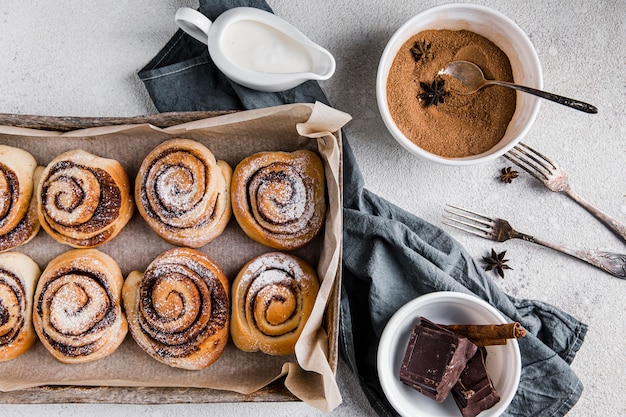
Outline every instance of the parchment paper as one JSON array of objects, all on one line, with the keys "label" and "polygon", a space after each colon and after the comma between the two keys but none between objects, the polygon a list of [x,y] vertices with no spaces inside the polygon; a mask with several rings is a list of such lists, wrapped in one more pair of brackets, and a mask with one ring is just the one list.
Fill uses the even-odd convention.
[{"label": "parchment paper", "polygon": [[[234,168],[241,159],[254,153],[267,150],[291,151],[306,148],[319,152],[325,165],[329,210],[323,233],[305,248],[292,252],[316,266],[322,284],[313,312],[296,347],[296,355],[278,356],[241,352],[230,342],[219,360],[203,371],[189,371],[170,367],[157,362],[138,347],[129,334],[118,350],[108,357],[88,364],[68,365],[56,361],[39,342],[23,355],[11,361],[0,363],[0,390],[7,391],[46,385],[130,386],[152,387],[167,386],[222,389],[249,394],[286,374],[285,386],[300,399],[323,411],[330,411],[342,402],[331,363],[336,359],[336,336],[329,337],[323,323],[336,322],[338,311],[327,307],[335,302],[330,297],[340,276],[342,222],[341,213],[341,127],[350,120],[350,116],[320,103],[287,105],[226,115],[162,129],[149,125],[108,126],[61,133],[0,126],[0,143],[21,148],[32,153],[39,165],[44,166],[57,155],[69,149],[81,148],[98,155],[119,160],[133,183],[142,160],[158,143],[176,136],[196,140],[207,146],[218,159],[225,160]],[[155,234],[136,212],[130,222],[115,239],[97,248],[112,256],[119,264],[125,277],[131,270],[144,270],[155,257],[173,247]],[[232,218],[223,235],[200,249],[217,261],[232,282],[239,270],[247,261],[260,254],[272,250],[249,239]],[[30,255],[43,271],[48,261],[71,248],[55,242],[42,229],[34,240],[14,250]]]}]

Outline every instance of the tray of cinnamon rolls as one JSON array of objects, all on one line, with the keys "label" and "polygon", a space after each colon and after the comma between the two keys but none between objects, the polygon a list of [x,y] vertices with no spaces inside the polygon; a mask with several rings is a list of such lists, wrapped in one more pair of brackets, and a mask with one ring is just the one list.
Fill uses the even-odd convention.
[{"label": "tray of cinnamon rolls", "polygon": [[[262,399],[269,401],[307,400],[336,389],[334,378],[337,356],[337,333],[341,246],[341,127],[350,117],[331,108],[302,104],[230,114],[162,128],[147,124],[103,126],[62,133],[0,126],[0,397],[3,402],[111,401],[122,389],[137,388],[130,402],[180,401],[203,402]],[[319,388],[296,382],[304,370],[322,375]]]}]

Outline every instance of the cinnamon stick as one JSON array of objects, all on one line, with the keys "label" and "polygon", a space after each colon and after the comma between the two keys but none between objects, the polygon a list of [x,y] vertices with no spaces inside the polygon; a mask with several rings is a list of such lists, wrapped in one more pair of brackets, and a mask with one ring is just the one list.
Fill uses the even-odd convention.
[{"label": "cinnamon stick", "polygon": [[526,331],[519,322],[512,322],[514,323],[481,325],[469,324],[464,324],[440,325],[443,327],[459,335],[467,338],[478,346],[502,345],[507,343],[507,339],[520,338],[525,336]]}]

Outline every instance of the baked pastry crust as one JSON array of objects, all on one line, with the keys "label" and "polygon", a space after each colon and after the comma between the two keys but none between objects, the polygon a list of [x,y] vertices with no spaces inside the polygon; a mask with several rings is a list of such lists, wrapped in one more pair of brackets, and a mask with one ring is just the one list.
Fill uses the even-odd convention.
[{"label": "baked pastry crust", "polygon": [[65,152],[53,159],[46,167],[37,188],[38,210],[39,221],[46,232],[58,242],[77,248],[90,248],[99,246],[113,239],[129,221],[134,211],[134,205],[128,176],[118,161],[97,156],[83,150],[76,149]]},{"label": "baked pastry crust", "polygon": [[9,250],[24,244],[31,240],[38,233],[40,226],[37,214],[37,202],[34,188],[38,181],[43,168],[37,166],[36,160],[30,153],[21,149],[0,144],[0,252]]},{"label": "baked pastry crust", "polygon": [[271,355],[281,355],[294,353],[296,343],[312,311],[319,288],[318,277],[313,267],[303,260],[292,255],[280,252],[270,252],[252,259],[242,268],[232,285],[232,302],[231,337],[235,345],[243,351],[253,352],[258,350]]},{"label": "baked pastry crust", "polygon": [[95,249],[75,249],[63,253],[50,261],[40,277],[34,296],[33,317],[34,327],[41,342],[54,358],[64,363],[83,363],[98,360],[113,353],[123,341],[127,331],[127,321],[121,307],[121,293],[124,280],[118,264],[108,255]]},{"label": "baked pastry crust", "polygon": [[220,235],[226,227],[231,217],[230,188],[232,173],[231,167],[225,161],[217,161],[209,149],[196,141],[177,138],[162,143],[150,152],[143,161],[138,173],[135,184],[135,198],[140,215],[161,238],[174,245],[198,248],[208,243]]},{"label": "baked pastry crust", "polygon": [[242,160],[236,167],[233,174],[231,198],[233,207],[233,213],[243,231],[252,239],[266,246],[280,250],[293,250],[308,244],[320,231],[325,220],[326,206],[324,191],[325,181],[323,164],[316,154],[307,150],[299,150],[291,153],[278,151],[257,153]]},{"label": "baked pastry crust", "polygon": [[40,275],[40,270],[37,264],[29,257],[23,254],[15,252],[0,253],[0,362],[13,359],[27,351],[35,343],[36,337],[32,322],[32,301],[37,281]]},{"label": "baked pastry crust", "polygon": [[144,273],[134,271],[129,274],[124,285],[123,298],[132,337],[145,352],[158,361],[173,367],[194,370],[204,369],[214,363],[222,354],[229,336],[230,286],[227,278],[221,269],[210,257],[195,249],[187,248],[174,248],[163,253],[153,260]]}]

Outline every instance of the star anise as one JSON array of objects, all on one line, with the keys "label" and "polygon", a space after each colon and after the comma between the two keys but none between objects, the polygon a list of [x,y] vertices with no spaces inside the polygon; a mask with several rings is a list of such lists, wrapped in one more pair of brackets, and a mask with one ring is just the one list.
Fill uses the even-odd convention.
[{"label": "star anise", "polygon": [[498,275],[502,278],[504,278],[504,270],[513,270],[510,266],[505,263],[508,262],[508,259],[504,259],[506,251],[500,253],[496,253],[495,249],[491,249],[491,257],[483,257],[483,261],[486,262],[485,271],[490,271],[495,270]]},{"label": "star anise", "polygon": [[507,168],[502,168],[500,177],[500,181],[507,183],[511,183],[513,179],[517,178],[518,176],[518,172],[512,169],[512,167],[505,167]]},{"label": "star anise", "polygon": [[412,54],[415,61],[418,62],[422,60],[428,60],[432,58],[431,44],[424,41],[416,41],[410,51]]},{"label": "star anise", "polygon": [[418,94],[419,101],[425,101],[425,106],[427,107],[433,104],[436,106],[440,103],[444,103],[444,97],[448,96],[449,92],[444,89],[445,80],[438,78],[433,80],[432,84],[425,83],[420,81],[420,85],[424,91]]}]

